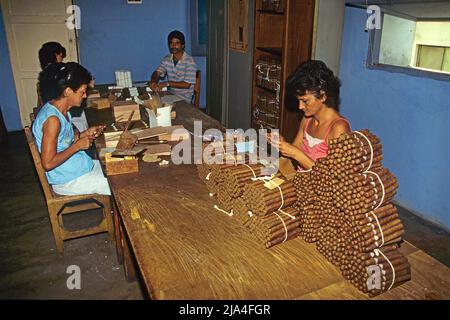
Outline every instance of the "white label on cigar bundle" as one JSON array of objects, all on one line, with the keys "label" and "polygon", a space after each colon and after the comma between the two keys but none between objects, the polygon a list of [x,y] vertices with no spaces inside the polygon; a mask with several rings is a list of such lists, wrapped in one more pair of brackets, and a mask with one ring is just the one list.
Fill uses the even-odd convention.
[{"label": "white label on cigar bundle", "polygon": [[275,178],[273,179],[268,181],[264,183],[264,186],[270,190],[272,190],[278,187],[283,183],[284,183],[284,180],[280,178]]}]

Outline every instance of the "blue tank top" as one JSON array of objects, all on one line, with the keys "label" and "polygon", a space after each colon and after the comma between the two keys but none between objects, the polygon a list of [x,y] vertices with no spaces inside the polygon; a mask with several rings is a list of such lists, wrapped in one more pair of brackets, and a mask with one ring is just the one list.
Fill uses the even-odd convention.
[{"label": "blue tank top", "polygon": [[[47,102],[41,109],[32,125],[32,129],[39,153],[41,153],[42,140],[43,136],[43,125],[49,117],[54,116],[58,118],[60,122],[60,132],[58,136],[57,147],[57,154],[63,151],[73,144],[74,140],[74,133],[71,121],[71,115],[68,113],[69,120],[54,106]],[[93,161],[85,152],[80,150],[57,167],[51,170],[46,172],[46,174],[49,184],[63,184],[73,180],[91,171],[94,165]]]}]

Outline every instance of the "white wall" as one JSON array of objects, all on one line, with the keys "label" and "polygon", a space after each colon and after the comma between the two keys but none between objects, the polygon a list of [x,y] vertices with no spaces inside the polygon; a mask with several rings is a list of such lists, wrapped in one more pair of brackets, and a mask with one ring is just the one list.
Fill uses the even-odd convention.
[{"label": "white wall", "polygon": [[345,0],[316,0],[314,33],[312,55],[312,59],[324,61],[331,70],[337,75],[339,74],[340,56],[342,37],[342,33],[344,21],[345,4]]},{"label": "white wall", "polygon": [[416,65],[417,55],[417,51],[418,45],[430,45],[437,46],[450,47],[450,22],[417,22],[416,27],[416,31],[413,46],[413,50],[411,60],[411,65],[414,66]]},{"label": "white wall", "polygon": [[379,63],[384,64],[400,66],[410,66],[411,57],[416,29],[416,23],[417,22],[389,15],[384,15],[383,29],[381,41]]}]

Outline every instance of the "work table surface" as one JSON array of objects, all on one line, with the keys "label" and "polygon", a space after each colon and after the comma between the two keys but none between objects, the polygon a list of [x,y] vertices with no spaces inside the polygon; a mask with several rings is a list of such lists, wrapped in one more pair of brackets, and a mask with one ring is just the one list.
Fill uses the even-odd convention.
[{"label": "work table surface", "polygon": [[[317,250],[315,244],[309,244],[298,238],[268,249],[254,237],[233,217],[214,209],[215,199],[211,197],[205,185],[198,176],[194,165],[170,165],[161,167],[157,164],[140,162],[138,173],[108,177],[143,283],[151,298],[156,299],[368,299],[366,295],[360,292],[344,279],[339,270],[324,258]],[[376,299],[426,299],[428,294],[433,293],[435,297],[446,298],[450,296],[449,269],[408,243],[403,243],[401,250],[408,258],[412,267],[412,281],[381,295]],[[172,124],[183,124],[187,130],[193,131],[193,120],[202,120],[204,129],[222,127],[218,122],[188,104],[175,104],[177,118]],[[86,111],[91,126],[111,118],[110,109]]]}]

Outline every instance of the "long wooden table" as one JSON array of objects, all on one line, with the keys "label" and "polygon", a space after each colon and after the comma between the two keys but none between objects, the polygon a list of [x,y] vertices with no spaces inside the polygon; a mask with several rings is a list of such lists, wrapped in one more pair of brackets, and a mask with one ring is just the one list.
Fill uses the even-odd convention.
[{"label": "long wooden table", "polygon": [[[235,218],[214,209],[216,202],[209,194],[204,184],[199,178],[194,165],[172,165],[161,167],[157,164],[140,162],[139,173],[113,176],[108,178],[119,212],[116,218],[121,233],[115,233],[124,252],[118,252],[119,260],[123,258],[128,279],[134,279],[133,261],[149,297],[153,299],[368,299],[366,295],[360,292],[344,279],[339,270],[324,258],[316,249],[315,244],[309,244],[298,238],[268,249],[259,242]],[[408,258],[412,267],[412,281],[379,296],[374,299],[450,299],[450,272],[448,268],[408,243],[404,243],[401,250]],[[204,129],[215,127],[223,129],[220,124],[192,106],[185,103],[176,103],[177,118],[173,124],[181,124],[192,132],[194,120],[202,120]],[[105,121],[107,110],[95,111],[102,114],[93,117],[94,111],[88,111],[87,115],[91,125]]]}]

